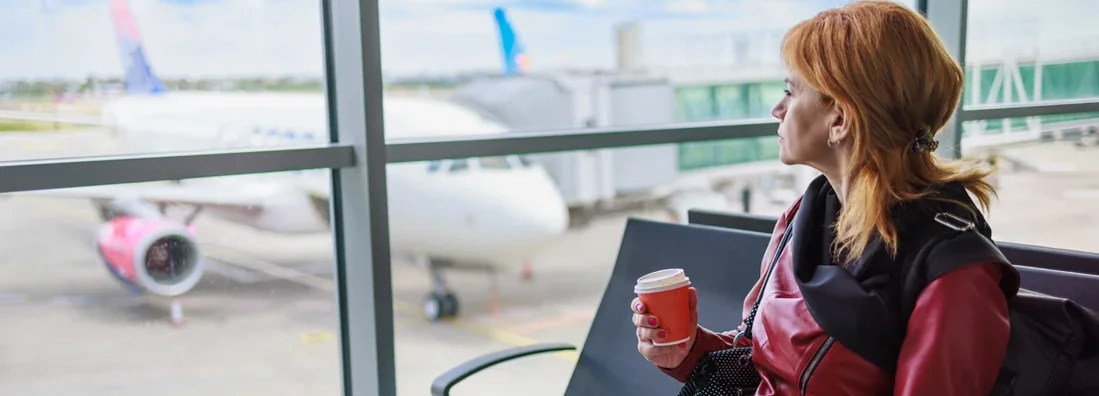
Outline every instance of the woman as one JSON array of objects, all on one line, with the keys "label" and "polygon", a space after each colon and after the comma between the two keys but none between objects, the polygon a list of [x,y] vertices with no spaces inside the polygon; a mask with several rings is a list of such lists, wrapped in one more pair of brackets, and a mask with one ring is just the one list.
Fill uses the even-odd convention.
[{"label": "woman", "polygon": [[638,299],[632,303],[640,353],[667,374],[684,383],[705,353],[737,347],[750,347],[755,368],[762,379],[756,395],[984,395],[992,389],[1005,354],[1010,330],[1006,298],[1000,284],[1003,269],[996,263],[972,263],[938,277],[922,290],[911,313],[893,373],[887,372],[839,343],[832,343],[807,309],[795,269],[812,259],[849,269],[854,261],[874,248],[896,253],[905,226],[894,222],[893,210],[900,204],[920,204],[942,198],[943,186],[957,186],[960,193],[946,198],[967,205],[978,218],[979,211],[964,191],[974,195],[985,209],[995,192],[986,180],[987,171],[976,165],[943,162],[935,157],[933,135],[947,123],[959,102],[964,75],[924,18],[906,7],[890,2],[859,1],[818,15],[791,28],[780,49],[788,71],[786,93],[771,112],[777,119],[781,162],[811,166],[823,174],[779,219],[761,266],[761,279],[768,269],[789,223],[794,222],[793,238],[780,253],[768,281],[759,280],[743,302],[745,322],[762,289],[763,293],[749,338],[733,338],[746,327],[722,334],[697,326],[697,298],[692,289],[691,308],[696,335],[683,345],[655,347],[651,342],[664,336],[658,318],[648,315]]}]

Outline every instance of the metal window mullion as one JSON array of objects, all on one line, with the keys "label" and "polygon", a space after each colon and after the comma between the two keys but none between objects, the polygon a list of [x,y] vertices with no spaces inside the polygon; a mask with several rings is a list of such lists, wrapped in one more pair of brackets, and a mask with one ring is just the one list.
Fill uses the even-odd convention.
[{"label": "metal window mullion", "polygon": [[776,136],[777,121],[741,120],[709,123],[688,123],[648,128],[630,127],[605,128],[528,133],[512,133],[501,135],[479,136],[467,136],[442,140],[402,140],[389,142],[386,147],[388,163],[395,163],[518,154],[526,154],[627,147],[662,144],[669,144],[771,136]]},{"label": "metal window mullion", "polygon": [[266,149],[226,150],[192,153],[141,154],[0,162],[0,193],[157,181],[272,172],[349,167],[355,165],[354,150],[350,145],[329,144],[321,146],[295,146]]},{"label": "metal window mullion", "polygon": [[[925,14],[949,52],[963,68],[966,67],[965,58],[966,47],[968,0],[923,0],[921,6],[926,7]],[[945,158],[956,159],[961,157],[962,118],[961,100],[960,99],[954,116],[937,135],[937,140],[945,144],[940,144],[937,154]]]},{"label": "metal window mullion", "polygon": [[336,297],[339,311],[341,376],[344,396],[396,395],[391,275],[389,253],[385,145],[382,127],[382,74],[381,70],[378,7],[377,0],[329,0],[322,2],[327,95],[329,106],[329,128],[332,141],[353,145],[357,167],[333,170],[331,207],[336,271]]},{"label": "metal window mullion", "polygon": [[1076,113],[1099,112],[1099,98],[1046,101],[1035,103],[1002,104],[971,106],[964,107],[957,117],[963,121],[1028,117],[1035,116]]}]

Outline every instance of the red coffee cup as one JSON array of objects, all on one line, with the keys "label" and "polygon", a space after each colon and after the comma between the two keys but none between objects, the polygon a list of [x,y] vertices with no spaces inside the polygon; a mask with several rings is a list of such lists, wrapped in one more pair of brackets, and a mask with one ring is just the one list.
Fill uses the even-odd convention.
[{"label": "red coffee cup", "polygon": [[646,307],[647,313],[657,317],[659,327],[665,330],[667,334],[663,341],[653,341],[654,345],[662,346],[679,344],[688,341],[694,330],[690,326],[689,286],[690,282],[683,269],[665,269],[648,274],[639,278],[635,287],[635,292]]}]

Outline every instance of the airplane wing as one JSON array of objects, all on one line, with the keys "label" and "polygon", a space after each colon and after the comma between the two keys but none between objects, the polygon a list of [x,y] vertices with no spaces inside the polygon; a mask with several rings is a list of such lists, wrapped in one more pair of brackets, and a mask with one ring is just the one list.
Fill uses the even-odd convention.
[{"label": "airplane wing", "polygon": [[174,204],[247,208],[261,208],[268,199],[283,190],[264,186],[240,186],[243,188],[227,188],[223,186],[179,184],[170,182],[152,182],[148,183],[96,186],[21,192],[9,194],[15,196],[32,196],[70,198],[108,201],[118,199],[132,199],[157,204]]}]

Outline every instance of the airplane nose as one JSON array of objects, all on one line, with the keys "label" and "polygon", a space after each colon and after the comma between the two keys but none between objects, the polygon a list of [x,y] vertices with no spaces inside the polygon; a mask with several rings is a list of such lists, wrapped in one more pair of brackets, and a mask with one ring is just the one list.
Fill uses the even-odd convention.
[{"label": "airplane nose", "polygon": [[562,234],[566,231],[569,219],[568,208],[561,193],[551,178],[542,169],[524,175],[507,188],[507,192],[497,191],[503,195],[497,197],[497,202],[510,208],[499,207],[495,209],[505,214],[516,232],[513,237],[526,239],[527,244],[539,244]]},{"label": "airplane nose", "polygon": [[554,182],[541,171],[539,177],[533,180],[524,190],[526,211],[524,209],[525,217],[523,226],[530,234],[543,238],[560,235],[565,232],[568,225],[568,208],[561,193]]},{"label": "airplane nose", "polygon": [[546,205],[531,211],[532,215],[530,220],[531,226],[535,234],[540,234],[544,236],[554,236],[559,235],[565,232],[568,225],[569,217],[568,210],[559,192],[554,190],[545,198]]}]

